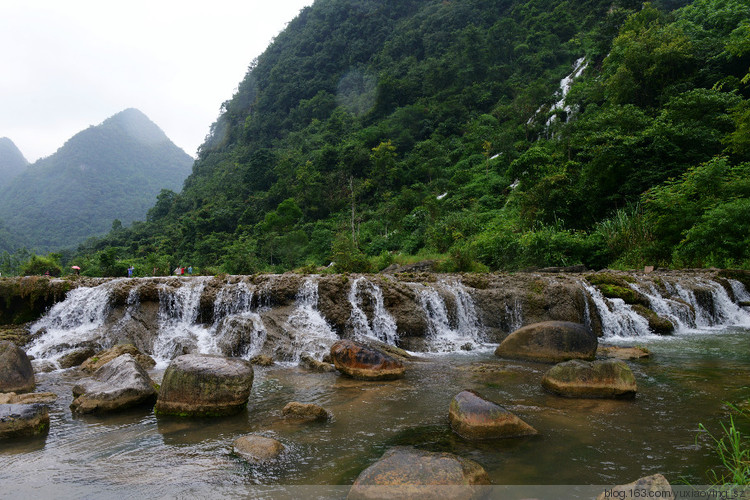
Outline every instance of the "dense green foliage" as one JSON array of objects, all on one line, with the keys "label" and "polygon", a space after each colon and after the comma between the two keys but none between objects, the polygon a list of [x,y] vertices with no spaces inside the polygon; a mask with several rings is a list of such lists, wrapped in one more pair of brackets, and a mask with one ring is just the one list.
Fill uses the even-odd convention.
[{"label": "dense green foliage", "polygon": [[[300,13],[252,65],[233,98],[225,102],[182,193],[162,191],[146,219],[82,246],[79,257],[87,273],[103,272],[100,257],[105,251],[150,273],[156,266],[164,273],[177,263],[233,273],[309,268],[334,261],[338,270],[377,270],[400,258],[438,256],[445,270],[513,269],[537,266],[584,264],[588,266],[697,265],[750,266],[748,173],[750,117],[750,0],[703,0],[646,4],[630,0],[469,0],[458,2],[431,0],[320,0]],[[582,56],[587,65],[560,106],[559,82]]]},{"label": "dense green foliage", "polygon": [[139,111],[130,108],[110,118],[98,126],[91,127],[74,136],[52,156],[39,160],[14,178],[0,193],[0,221],[16,242],[38,250],[46,251],[79,244],[90,236],[104,234],[111,229],[114,218],[126,223],[143,218],[162,188],[178,189],[190,171],[193,160],[167,138],[161,130]]}]

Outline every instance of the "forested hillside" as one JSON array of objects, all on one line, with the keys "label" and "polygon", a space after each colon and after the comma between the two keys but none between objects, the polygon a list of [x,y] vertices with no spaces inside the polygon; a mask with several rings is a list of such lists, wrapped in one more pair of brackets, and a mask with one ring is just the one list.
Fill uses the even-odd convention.
[{"label": "forested hillside", "polygon": [[4,136],[0,140],[0,190],[9,182],[26,168],[28,162],[21,152],[13,142],[12,140]]},{"label": "forested hillside", "polygon": [[[336,263],[336,270],[376,271],[395,260],[437,258],[441,270],[514,269],[552,265],[635,266],[750,266],[750,0],[703,0],[676,2],[525,0],[320,0],[302,11],[252,65],[234,97],[224,103],[181,194],[163,190],[145,221],[116,231],[81,248],[79,258],[93,274],[115,259],[168,269],[169,263],[188,263],[216,272],[247,273]],[[578,74],[563,102],[559,83],[576,69]]]},{"label": "forested hillside", "polygon": [[190,171],[193,159],[172,143],[160,129],[138,110],[129,109],[79,133],[69,140],[56,153],[29,166],[0,191],[0,222],[5,228],[5,232],[0,228],[0,244],[4,233],[33,249],[47,251],[78,245],[88,237],[105,234],[111,229],[144,217],[162,188],[179,189]]}]

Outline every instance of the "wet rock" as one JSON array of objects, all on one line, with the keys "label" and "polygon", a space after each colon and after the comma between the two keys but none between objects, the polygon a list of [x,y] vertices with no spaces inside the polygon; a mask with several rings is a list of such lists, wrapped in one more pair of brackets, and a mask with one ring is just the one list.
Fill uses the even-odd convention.
[{"label": "wet rock", "polygon": [[331,348],[331,355],[335,368],[345,375],[362,380],[392,380],[404,377],[405,369],[403,363],[380,351],[350,340],[342,340],[335,342]]},{"label": "wet rock", "polygon": [[17,394],[13,392],[8,393],[0,393],[0,404],[44,404],[53,403],[57,398],[57,394],[49,392],[41,393],[35,393]]},{"label": "wet rock", "polygon": [[566,397],[589,398],[634,398],[637,391],[637,386],[633,373],[625,362],[621,360],[609,359],[591,362],[573,360],[555,365],[545,375],[542,380],[542,386],[549,391]]},{"label": "wet rock", "polygon": [[34,391],[35,385],[34,370],[28,357],[24,351],[11,342],[5,341],[0,341],[0,392],[13,392],[20,393]]},{"label": "wet rock", "polygon": [[233,443],[233,452],[246,460],[258,464],[269,462],[278,458],[285,448],[283,444],[277,440],[259,435],[251,434],[236,439]]},{"label": "wet rock", "polygon": [[215,416],[228,415],[240,412],[246,407],[252,385],[254,375],[251,363],[243,359],[197,354],[187,354],[174,359],[165,372],[154,412],[163,415],[192,416]]},{"label": "wet rock", "polygon": [[471,391],[463,391],[454,397],[450,404],[449,411],[449,418],[452,428],[457,434],[466,439],[477,440],[517,437],[537,434],[536,430],[518,417],[501,406],[484,398],[475,392]]},{"label": "wet rock", "polygon": [[125,354],[131,355],[138,363],[142,367],[147,370],[153,368],[156,363],[150,356],[141,352],[137,347],[132,344],[119,344],[111,348],[97,353],[85,361],[80,365],[80,369],[88,373],[92,373],[111,361]]},{"label": "wet rock", "polygon": [[33,369],[35,373],[48,373],[54,371],[58,369],[56,365],[52,362],[47,360],[42,360],[36,359],[31,361]]},{"label": "wet rock", "polygon": [[598,344],[598,340],[595,334],[583,325],[578,323],[555,321],[549,321],[525,326],[511,333],[496,349],[495,355],[503,358],[518,359],[552,363],[574,359],[594,359]]},{"label": "wet rock", "polygon": [[658,316],[654,311],[649,308],[639,304],[632,305],[634,311],[643,317],[648,321],[649,329],[654,333],[660,335],[669,335],[673,334],[675,327],[671,321],[665,318]]},{"label": "wet rock", "polygon": [[0,439],[46,435],[49,429],[50,421],[47,406],[40,404],[0,404]]},{"label": "wet rock", "polygon": [[152,404],[156,398],[156,391],[150,378],[143,368],[131,354],[124,354],[102,366],[95,371],[91,379],[86,379],[73,386],[74,399],[70,407],[74,413],[99,413],[112,412],[144,404]]},{"label": "wet rock", "polygon": [[490,485],[489,478],[485,470],[476,462],[448,453],[441,453],[418,450],[410,447],[395,447],[390,449],[376,462],[361,473],[354,482],[347,499],[389,499],[393,498],[426,499],[438,498],[467,499],[474,497],[480,489],[480,485]]},{"label": "wet rock", "polygon": [[96,354],[96,350],[92,347],[85,347],[74,350],[58,359],[59,368],[65,369],[81,365],[85,361]]},{"label": "wet rock", "polygon": [[601,493],[596,500],[603,500],[607,498],[627,499],[638,498],[675,498],[670,484],[666,478],[660,474],[644,477],[628,484],[615,486],[609,490]]},{"label": "wet rock", "polygon": [[311,371],[324,373],[328,372],[332,372],[336,371],[335,367],[331,364],[316,360],[311,356],[306,353],[301,355],[299,365]]},{"label": "wet rock", "polygon": [[309,421],[328,421],[332,416],[330,412],[322,407],[311,403],[289,402],[282,410],[282,415],[287,418]]},{"label": "wet rock", "polygon": [[650,357],[651,353],[648,349],[641,347],[600,346],[597,348],[597,356],[609,358],[628,360],[642,359]]},{"label": "wet rock", "polygon": [[274,359],[267,355],[257,355],[250,360],[251,364],[266,367],[272,366],[275,364]]},{"label": "wet rock", "polygon": [[220,351],[224,356],[231,357],[244,357],[254,349],[262,346],[257,345],[265,336],[265,326],[258,315],[250,315],[248,316],[232,316],[222,319],[217,330],[218,346]]}]

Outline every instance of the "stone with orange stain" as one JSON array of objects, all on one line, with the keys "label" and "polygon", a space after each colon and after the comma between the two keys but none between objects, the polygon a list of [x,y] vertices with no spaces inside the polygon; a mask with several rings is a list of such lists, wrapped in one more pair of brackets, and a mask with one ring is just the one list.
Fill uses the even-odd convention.
[{"label": "stone with orange stain", "polygon": [[405,368],[403,363],[385,353],[357,342],[349,340],[340,340],[332,345],[330,352],[335,368],[345,375],[360,380],[391,380],[402,378],[405,373]]}]

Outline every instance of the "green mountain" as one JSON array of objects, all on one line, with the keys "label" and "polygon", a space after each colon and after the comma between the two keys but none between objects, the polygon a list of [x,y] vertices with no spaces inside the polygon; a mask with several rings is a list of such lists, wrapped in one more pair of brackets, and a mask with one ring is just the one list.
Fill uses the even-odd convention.
[{"label": "green mountain", "polygon": [[501,269],[582,264],[589,266],[691,265],[750,266],[750,103],[750,0],[661,1],[652,4],[629,0],[377,0],[319,0],[301,12],[250,67],[236,94],[224,103],[181,194],[163,192],[145,221],[81,248],[95,269],[98,255],[152,263],[177,261],[234,273],[284,269],[335,262],[338,270],[379,270],[394,259],[437,258],[443,270]]},{"label": "green mountain", "polygon": [[76,245],[91,236],[104,234],[112,228],[115,219],[125,224],[144,217],[161,189],[178,189],[190,171],[193,159],[172,143],[160,129],[138,110],[128,109],[113,116],[97,126],[90,127],[71,138],[56,153],[29,166],[0,192],[0,219],[9,233],[16,239],[38,250],[48,251]]},{"label": "green mountain", "polygon": [[6,185],[16,176],[24,170],[29,163],[11,139],[3,136],[0,140],[0,190]]}]

